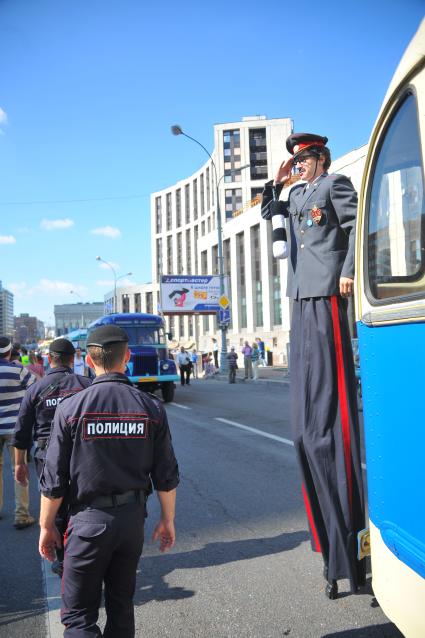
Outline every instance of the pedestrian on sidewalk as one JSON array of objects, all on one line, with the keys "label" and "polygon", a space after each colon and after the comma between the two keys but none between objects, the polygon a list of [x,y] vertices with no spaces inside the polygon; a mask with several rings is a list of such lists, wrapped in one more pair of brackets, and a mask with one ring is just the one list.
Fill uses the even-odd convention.
[{"label": "pedestrian on sidewalk", "polygon": [[194,348],[191,353],[190,357],[192,365],[192,369],[193,375],[195,379],[198,379],[198,358],[199,358],[195,348]]},{"label": "pedestrian on sidewalk", "polygon": [[253,379],[254,381],[258,380],[259,376],[258,367],[259,367],[260,357],[260,353],[257,342],[252,343],[252,352],[251,356],[253,375]]},{"label": "pedestrian on sidewalk", "polygon": [[[12,343],[8,337],[2,336],[0,340],[0,519],[3,505],[3,458],[5,449],[9,451],[13,473],[15,469],[15,452],[12,442],[13,432],[21,403],[27,389],[35,380],[34,376],[18,362],[11,363],[10,359],[12,348]],[[29,489],[28,482],[25,487],[14,483],[15,501],[14,528],[22,529],[32,525],[37,521],[29,512]]]},{"label": "pedestrian on sidewalk", "polygon": [[180,374],[181,380],[181,384],[182,386],[186,385],[190,385],[191,361],[190,356],[183,346],[181,346],[180,351],[177,356],[177,363],[179,367]]},{"label": "pedestrian on sidewalk", "polygon": [[218,352],[218,343],[216,338],[212,338],[213,345],[212,349],[213,353],[214,361],[215,368],[218,370],[219,369]]},{"label": "pedestrian on sidewalk", "polygon": [[245,374],[244,379],[253,378],[252,361],[252,348],[247,340],[241,351],[244,357],[244,370]]},{"label": "pedestrian on sidewalk", "polygon": [[266,358],[265,344],[263,340],[259,337],[258,336],[255,340],[258,346],[259,352],[259,364],[263,366],[263,367],[267,367],[268,366]]},{"label": "pedestrian on sidewalk", "polygon": [[235,352],[235,348],[236,347],[232,346],[230,352],[225,356],[228,362],[229,376],[229,384],[235,383],[236,379],[236,372],[238,368],[237,361],[239,355]]},{"label": "pedestrian on sidewalk", "polygon": [[[365,583],[365,561],[357,559],[357,535],[365,526],[365,517],[355,376],[346,301],[354,292],[354,251],[357,195],[349,178],[338,174],[327,174],[332,160],[326,137],[305,133],[294,133],[287,138],[286,147],[292,157],[283,161],[273,182],[267,183],[263,194],[262,215],[266,220],[279,213],[287,219],[288,259],[287,295],[292,298],[290,369],[291,417],[294,443],[303,478],[303,491],[312,537],[312,546],[324,556],[325,594],[332,599],[338,596],[337,579],[348,578],[353,593]],[[303,183],[296,183],[288,193],[286,202],[275,201],[290,178],[293,166],[298,166]]]}]

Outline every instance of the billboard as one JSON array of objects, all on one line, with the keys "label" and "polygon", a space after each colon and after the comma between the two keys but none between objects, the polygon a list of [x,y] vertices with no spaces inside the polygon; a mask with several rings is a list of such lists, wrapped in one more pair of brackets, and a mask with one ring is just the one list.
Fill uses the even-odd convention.
[{"label": "billboard", "polygon": [[[222,296],[220,292],[220,277],[216,275],[193,276],[165,275],[161,277],[161,311],[164,315],[177,314],[215,314],[220,308],[220,299]],[[227,277],[224,277],[224,294],[227,295],[228,287],[228,282]]]}]

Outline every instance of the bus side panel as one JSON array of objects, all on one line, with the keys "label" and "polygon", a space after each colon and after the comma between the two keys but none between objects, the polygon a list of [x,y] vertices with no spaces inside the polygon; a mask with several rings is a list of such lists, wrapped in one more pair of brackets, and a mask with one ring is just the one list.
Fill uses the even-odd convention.
[{"label": "bus side panel", "polygon": [[369,513],[372,524],[378,529],[385,544],[394,555],[419,575],[425,579],[425,491],[424,487],[425,437],[424,385],[425,379],[425,323],[415,323],[387,326],[369,327],[360,322],[358,328],[366,444],[369,505]]}]

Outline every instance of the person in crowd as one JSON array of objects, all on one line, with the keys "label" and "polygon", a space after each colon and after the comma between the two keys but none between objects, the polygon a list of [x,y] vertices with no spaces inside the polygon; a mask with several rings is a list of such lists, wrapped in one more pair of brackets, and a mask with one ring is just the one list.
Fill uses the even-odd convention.
[{"label": "person in crowd", "polygon": [[[92,385],[76,395],[63,400],[56,411],[50,441],[40,482],[41,502],[39,553],[51,562],[62,539],[55,526],[55,516],[67,494],[71,513],[67,533],[62,590],[61,622],[65,625],[64,638],[103,636],[113,638],[134,638],[135,630],[133,598],[136,584],[136,573],[143,546],[147,497],[155,487],[162,512],[152,537],[160,542],[160,552],[168,551],[175,544],[175,529],[174,524],[176,488],[179,482],[178,467],[173,448],[166,413],[160,401],[134,387],[124,373],[130,354],[127,335],[119,326],[105,325],[92,331],[88,340],[87,364],[95,369],[96,377]],[[97,622],[102,595],[104,585],[106,625],[102,634]]]},{"label": "person in crowd", "polygon": [[86,367],[85,360],[80,347],[75,348],[75,353],[73,367],[74,373],[83,376],[85,376],[86,372]]},{"label": "person in crowd", "polygon": [[198,379],[198,358],[199,358],[195,348],[193,348],[193,349],[190,356],[192,365],[192,369],[193,375],[195,379]]},{"label": "person in crowd", "polygon": [[259,376],[258,367],[259,369],[260,357],[260,353],[258,345],[256,341],[252,344],[251,362],[252,362],[253,379],[254,381],[258,380]]},{"label": "person in crowd", "polygon": [[[291,157],[283,161],[277,173],[274,184],[270,182],[265,185],[262,203],[262,216],[267,219],[279,213],[287,218],[288,262],[287,294],[292,300],[290,368],[291,416],[294,443],[303,478],[303,492],[312,535],[312,546],[323,554],[327,596],[334,600],[338,595],[338,579],[348,578],[353,593],[365,582],[365,561],[357,560],[357,535],[365,526],[365,518],[355,377],[346,302],[354,291],[354,250],[357,195],[350,180],[343,175],[327,173],[332,160],[326,137],[307,133],[294,133],[287,138],[286,146]],[[288,180],[295,165],[304,183],[297,182],[288,192],[287,201],[276,201]]]},{"label": "person in crowd", "polygon": [[214,363],[215,367],[218,371],[219,368],[218,353],[218,343],[216,338],[212,338],[212,351],[214,359]]},{"label": "person in crowd", "polygon": [[19,349],[16,349],[13,345],[12,348],[10,355],[10,362],[13,363],[17,363],[21,364],[21,355]]},{"label": "person in crowd", "polygon": [[[88,378],[75,374],[72,369],[73,365],[75,350],[71,342],[64,338],[58,338],[51,343],[49,349],[49,360],[50,368],[49,372],[29,389],[24,396],[15,425],[12,442],[15,448],[15,477],[17,484],[25,487],[28,483],[29,474],[25,456],[25,451],[33,439],[36,445],[34,456],[36,475],[40,478],[45,459],[47,446],[56,409],[60,402],[66,397],[74,394],[89,386],[91,382]],[[56,525],[62,535],[66,533],[68,516],[66,500],[59,511],[57,517]],[[57,558],[52,567],[56,574],[61,575],[63,570],[63,550],[58,547]]]},{"label": "person in crowd", "polygon": [[267,367],[267,363],[265,345],[264,341],[259,337],[258,336],[255,340],[258,346],[259,352],[259,364],[263,366],[263,367]]},{"label": "person in crowd", "polygon": [[30,362],[27,348],[23,347],[21,347],[21,362],[24,367],[26,367],[28,366]]},{"label": "person in crowd", "polygon": [[204,378],[212,378],[216,374],[217,370],[216,366],[215,368],[212,352],[209,352],[205,358],[204,373]]},{"label": "person in crowd", "polygon": [[191,361],[190,355],[182,345],[180,351],[177,356],[177,363],[179,367],[181,382],[182,386],[186,385],[190,385]]},{"label": "person in crowd", "polygon": [[235,350],[235,346],[232,346],[229,353],[226,356],[228,364],[228,369],[229,371],[228,376],[230,385],[231,384],[236,382],[236,372],[238,368],[237,362],[238,356]]},{"label": "person in crowd", "polygon": [[[15,458],[12,443],[12,436],[21,403],[26,390],[36,378],[18,362],[10,363],[12,344],[8,337],[2,336],[0,340],[0,519],[3,505],[3,458],[5,449],[9,450],[13,471],[15,464]],[[22,486],[15,483],[15,506],[14,525],[16,529],[23,529],[34,524],[36,520],[29,512],[29,485]]]},{"label": "person in crowd", "polygon": [[249,378],[253,379],[252,360],[252,348],[247,340],[245,343],[241,351],[244,357],[244,380]]},{"label": "person in crowd", "polygon": [[32,351],[29,355],[29,363],[27,367],[37,379],[38,379],[44,376],[44,368],[42,364],[38,361],[37,355],[33,352]]}]

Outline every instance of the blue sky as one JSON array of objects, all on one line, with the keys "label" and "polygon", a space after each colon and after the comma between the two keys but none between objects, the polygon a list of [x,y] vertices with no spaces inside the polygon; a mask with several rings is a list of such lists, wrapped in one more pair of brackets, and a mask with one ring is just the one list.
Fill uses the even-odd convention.
[{"label": "blue sky", "polygon": [[245,1],[197,3],[190,1],[151,3],[141,0],[0,0],[0,281],[15,293],[15,315],[25,311],[51,323],[54,304],[80,300],[68,291],[74,290],[86,301],[103,300],[103,294],[112,287],[111,271],[101,268],[95,258],[98,254],[115,266],[119,276],[131,270],[133,284],[151,280],[149,194],[191,174],[206,160],[200,149],[186,139],[171,136],[169,126],[176,122],[211,150],[213,123],[239,120],[243,115],[264,114],[270,117],[292,117],[296,130],[309,130],[328,136],[334,157],[366,143],[389,82],[403,52],[424,15],[424,0],[361,0],[344,2],[262,2]]}]

